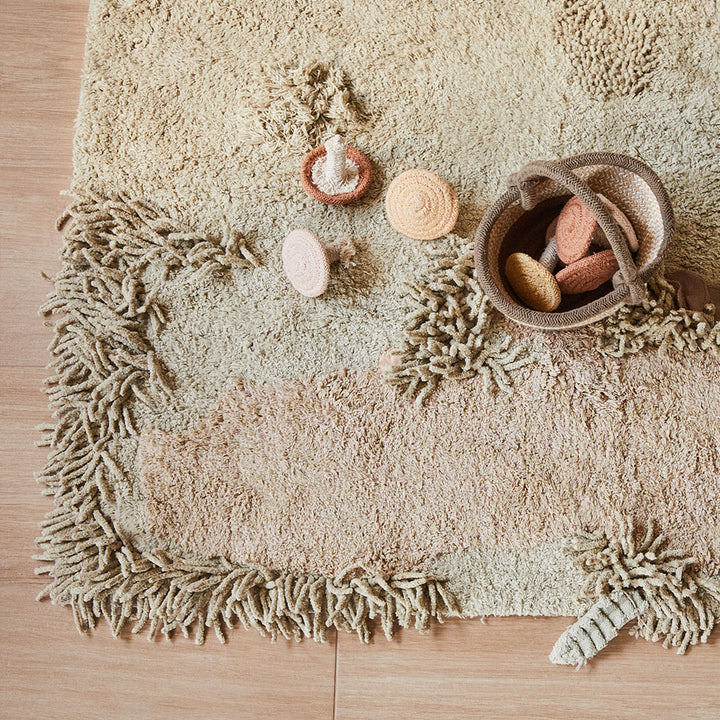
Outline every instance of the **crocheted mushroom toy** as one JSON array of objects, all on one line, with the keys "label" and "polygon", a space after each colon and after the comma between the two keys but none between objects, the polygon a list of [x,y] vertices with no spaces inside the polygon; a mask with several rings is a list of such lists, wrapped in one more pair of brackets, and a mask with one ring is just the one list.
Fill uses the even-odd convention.
[{"label": "crocheted mushroom toy", "polygon": [[333,243],[325,246],[314,233],[306,229],[297,229],[289,233],[284,242],[282,250],[282,261],[285,272],[293,287],[301,294],[307,297],[318,297],[327,290],[330,274],[330,266],[339,261],[346,268],[350,265],[350,259],[355,253],[355,248],[349,236],[341,236]]},{"label": "crocheted mushroom toy", "polygon": [[363,196],[369,188],[372,178],[372,171],[370,162],[364,154],[355,148],[345,144],[340,135],[336,134],[323,144],[305,155],[301,168],[301,185],[308,195],[321,202],[333,205],[347,204]]},{"label": "crocheted mushroom toy", "polygon": [[457,195],[451,186],[436,174],[422,169],[414,169],[400,174],[391,182],[386,197],[386,211],[391,224],[400,233],[416,240],[431,240],[439,238],[451,232],[457,220],[459,207]]},{"label": "crocheted mushroom toy", "polygon": [[378,357],[377,364],[378,371],[383,374],[390,372],[395,367],[402,364],[403,355],[401,350],[399,348],[391,347],[387,349]]}]

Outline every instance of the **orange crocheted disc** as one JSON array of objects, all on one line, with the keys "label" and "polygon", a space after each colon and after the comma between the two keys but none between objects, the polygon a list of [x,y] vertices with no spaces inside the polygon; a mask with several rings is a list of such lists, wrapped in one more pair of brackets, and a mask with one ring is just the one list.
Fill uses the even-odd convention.
[{"label": "orange crocheted disc", "polygon": [[573,197],[565,205],[558,216],[555,233],[557,253],[561,261],[568,265],[577,261],[586,255],[590,247],[597,226],[597,222],[591,210],[577,197]]},{"label": "orange crocheted disc", "polygon": [[314,183],[312,177],[313,167],[318,159],[326,155],[325,145],[321,145],[309,152],[305,157],[302,163],[300,175],[302,187],[309,196],[321,202],[332,205],[342,205],[347,204],[362,197],[368,190],[372,180],[372,169],[369,159],[360,151],[349,145],[345,148],[347,157],[358,167],[359,176],[357,186],[350,192],[334,195],[330,195],[319,190]]},{"label": "orange crocheted disc", "polygon": [[386,197],[386,211],[391,224],[400,233],[415,240],[434,240],[451,232],[457,222],[459,206],[457,195],[452,187],[443,179],[434,173],[423,169],[415,169],[401,173],[391,182]]},{"label": "orange crocheted disc", "polygon": [[582,258],[559,271],[555,276],[562,294],[578,294],[594,290],[612,278],[619,268],[618,262],[611,248]]}]

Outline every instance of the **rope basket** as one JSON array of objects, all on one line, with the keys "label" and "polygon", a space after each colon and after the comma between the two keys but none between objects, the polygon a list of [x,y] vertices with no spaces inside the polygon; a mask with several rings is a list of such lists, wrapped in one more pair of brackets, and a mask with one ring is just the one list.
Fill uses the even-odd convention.
[{"label": "rope basket", "polygon": [[[521,324],[542,329],[567,329],[592,323],[609,315],[624,304],[638,303],[645,297],[646,283],[658,270],[674,231],[674,216],[668,195],[660,180],[651,168],[632,157],[611,153],[600,152],[578,155],[555,162],[534,161],[509,178],[508,191],[497,200],[484,217],[475,237],[475,261],[478,280],[493,305],[506,316]],[[505,263],[511,253],[522,252],[537,258],[544,248],[544,230],[572,195],[578,196],[594,215],[618,261],[619,269],[611,280],[589,293],[564,296],[558,310],[551,312],[536,311],[524,305],[513,291],[505,273]],[[632,224],[638,239],[638,250],[633,257],[624,234],[598,195],[602,194],[620,208]],[[522,232],[523,221],[532,214],[534,223],[540,223],[539,230]]]}]

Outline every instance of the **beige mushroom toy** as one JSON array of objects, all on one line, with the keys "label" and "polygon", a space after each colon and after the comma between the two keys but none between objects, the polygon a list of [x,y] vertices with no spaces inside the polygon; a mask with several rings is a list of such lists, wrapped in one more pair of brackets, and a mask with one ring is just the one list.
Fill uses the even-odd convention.
[{"label": "beige mushroom toy", "polygon": [[345,267],[350,266],[350,259],[355,253],[355,248],[349,236],[341,236],[335,242],[328,245],[323,244],[315,234],[306,229],[296,229],[289,233],[284,242],[282,250],[282,261],[285,272],[290,282],[299,293],[307,297],[318,297],[327,290],[330,274],[330,266],[338,261]]},{"label": "beige mushroom toy", "polygon": [[301,167],[301,184],[306,193],[318,201],[332,205],[346,204],[358,199],[366,193],[372,180],[372,171],[369,159],[362,152],[346,144],[337,133],[324,143],[306,154]]}]

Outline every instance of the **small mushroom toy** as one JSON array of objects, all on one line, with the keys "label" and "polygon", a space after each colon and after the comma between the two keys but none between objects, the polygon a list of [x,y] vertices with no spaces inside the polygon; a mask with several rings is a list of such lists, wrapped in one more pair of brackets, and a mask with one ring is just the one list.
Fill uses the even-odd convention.
[{"label": "small mushroom toy", "polygon": [[296,229],[289,233],[284,242],[282,250],[282,261],[285,272],[290,282],[299,293],[307,297],[318,297],[327,290],[331,265],[338,262],[347,268],[350,264],[350,259],[355,253],[355,248],[349,236],[341,236],[335,242],[328,245],[323,244],[315,234],[306,229]]},{"label": "small mushroom toy", "polygon": [[372,180],[372,171],[369,159],[361,152],[355,148],[345,144],[340,135],[335,134],[322,145],[312,150],[305,156],[301,168],[301,184],[306,193],[318,201],[332,205],[346,204],[358,199],[366,193]]},{"label": "small mushroom toy", "polygon": [[382,375],[391,372],[396,367],[402,364],[403,356],[402,351],[398,348],[394,347],[390,347],[383,352],[378,358],[377,365],[378,370]]}]

